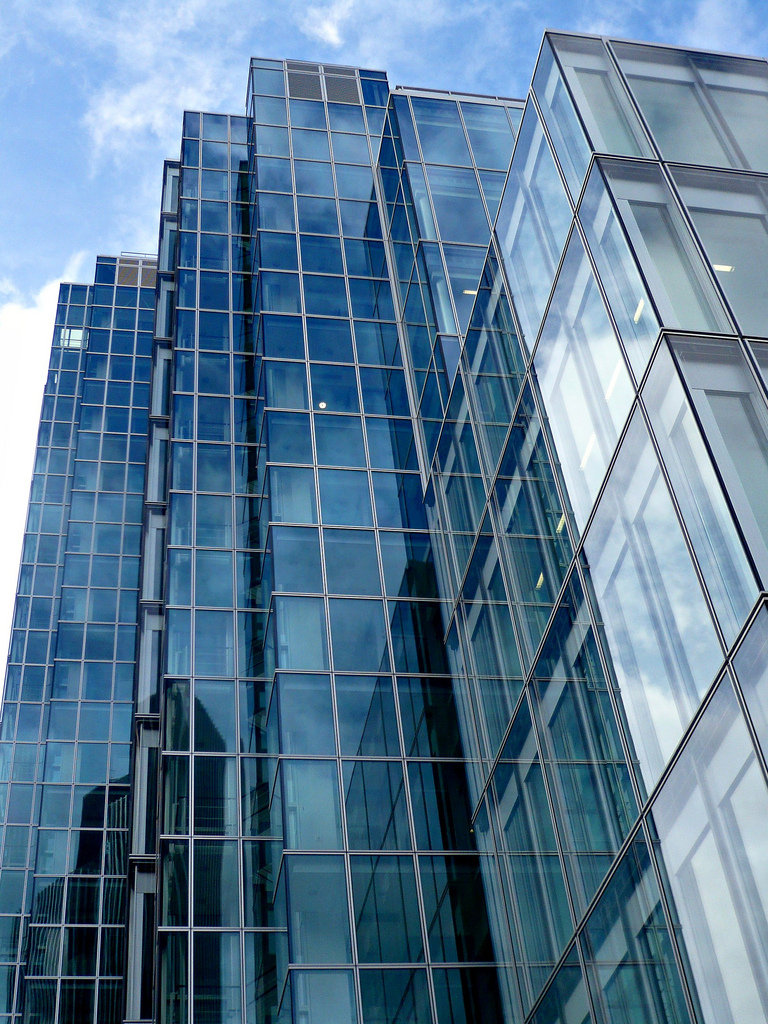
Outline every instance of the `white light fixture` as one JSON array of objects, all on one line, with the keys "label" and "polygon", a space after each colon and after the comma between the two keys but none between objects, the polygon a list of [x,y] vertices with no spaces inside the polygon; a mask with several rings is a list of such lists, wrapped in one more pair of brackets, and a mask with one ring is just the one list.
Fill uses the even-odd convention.
[{"label": "white light fixture", "polygon": [[322,410],[326,409],[327,405],[325,401],[322,401],[318,403],[318,408]]},{"label": "white light fixture", "polygon": [[713,264],[714,271],[725,273],[731,273],[735,268],[731,265],[717,264]]},{"label": "white light fixture", "polygon": [[635,312],[633,318],[634,323],[637,324],[642,314],[644,308],[645,302],[643,298],[641,298],[638,304]]},{"label": "white light fixture", "polygon": [[464,288],[463,293],[464,295],[475,296],[477,295],[477,290],[465,289]]}]

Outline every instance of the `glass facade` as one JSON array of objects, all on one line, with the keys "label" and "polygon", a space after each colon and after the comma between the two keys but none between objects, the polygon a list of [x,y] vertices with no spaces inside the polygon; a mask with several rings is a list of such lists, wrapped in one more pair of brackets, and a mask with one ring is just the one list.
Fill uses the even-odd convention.
[{"label": "glass facade", "polygon": [[546,33],[526,101],[390,87],[383,72],[291,61],[251,60],[245,116],[185,112],[180,159],[165,164],[157,256],[98,257],[93,285],[62,284],[41,421],[0,728],[0,1023],[25,1024],[738,1024],[768,1019],[768,505],[768,323],[765,306],[768,63],[570,34]]}]

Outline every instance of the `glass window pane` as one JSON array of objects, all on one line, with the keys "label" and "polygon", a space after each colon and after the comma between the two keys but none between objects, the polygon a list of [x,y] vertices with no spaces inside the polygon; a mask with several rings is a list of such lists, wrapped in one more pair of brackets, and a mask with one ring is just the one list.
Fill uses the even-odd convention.
[{"label": "glass window pane", "polygon": [[274,588],[275,592],[303,591],[313,593],[323,593],[318,530],[310,528],[276,526],[271,530],[274,571]]},{"label": "glass window pane", "polygon": [[626,156],[651,157],[651,151],[637,117],[601,40],[568,36],[548,35],[549,40],[554,49],[595,151]]},{"label": "glass window pane", "polygon": [[322,469],[318,472],[320,491],[320,498],[323,522],[327,524],[361,526],[373,526],[368,476],[365,472],[342,470]]},{"label": "glass window pane", "polygon": [[193,911],[194,925],[198,927],[237,927],[239,923],[239,900],[232,898],[239,888],[238,853],[238,843],[230,841],[218,841],[194,840],[194,886]]},{"label": "glass window pane", "polygon": [[312,363],[310,368],[313,402],[313,409],[332,412],[359,412],[359,405],[356,374],[353,367],[339,366],[326,364]]},{"label": "glass window pane", "polygon": [[585,231],[590,249],[597,266],[607,299],[636,375],[640,378],[650,356],[658,331],[658,321],[605,185],[599,166],[595,165],[590,175],[579,210],[580,221]]},{"label": "glass window pane", "polygon": [[416,97],[411,100],[424,160],[462,166],[471,166],[471,160],[455,101]]},{"label": "glass window pane", "polygon": [[425,970],[393,969],[380,970],[367,969],[360,972],[361,999],[364,1024],[433,1024]]},{"label": "glass window pane", "polygon": [[305,366],[295,363],[270,360],[265,360],[263,365],[265,377],[265,402],[267,406],[282,408],[308,409],[308,399]]},{"label": "glass window pane", "polygon": [[721,172],[687,171],[679,170],[673,174],[718,281],[744,333],[768,335],[768,304],[761,269],[768,258],[768,201],[763,180],[744,175],[733,175]]},{"label": "glass window pane", "polygon": [[274,601],[275,613],[276,645],[275,655],[278,668],[302,670],[329,670],[324,601],[320,598],[300,597],[276,597]]},{"label": "glass window pane", "polygon": [[598,649],[584,595],[578,577],[574,573],[560,603],[534,670],[534,686],[529,691],[541,738],[543,756],[560,830],[560,839],[573,896],[580,911],[585,911],[636,817],[637,809],[607,682],[602,671]]},{"label": "glass window pane", "polygon": [[393,850],[412,849],[412,844],[408,823],[402,764],[397,762],[361,760],[343,762],[343,781],[348,843],[350,849],[371,850]]},{"label": "glass window pane", "polygon": [[391,677],[338,676],[335,681],[341,754],[363,756],[400,756],[400,747],[396,725]]},{"label": "glass window pane", "polygon": [[411,857],[384,857],[376,858],[358,856],[351,858],[351,869],[358,955],[361,963],[376,963],[389,962],[400,963],[417,962],[422,959],[423,947],[413,862]]},{"label": "glass window pane", "polygon": [[578,196],[589,161],[589,147],[584,137],[583,129],[576,114],[571,98],[553,54],[549,39],[545,36],[533,80],[533,88],[572,196],[575,200]]},{"label": "glass window pane", "polygon": [[[756,598],[757,590],[753,574],[695,419],[680,382],[677,371],[666,347],[661,347],[643,392],[646,404],[698,561],[728,643],[733,641]],[[722,372],[718,369],[716,377],[719,388],[722,384]]]},{"label": "glass window pane", "polygon": [[307,334],[309,354],[310,359],[314,360],[340,362],[354,362],[352,347],[350,326],[348,320],[343,320],[316,318],[307,318]]},{"label": "glass window pane", "polygon": [[321,415],[314,416],[318,463],[333,466],[344,466],[357,467],[366,465],[365,453],[363,443],[361,418],[357,416]]},{"label": "glass window pane", "polygon": [[335,755],[335,745],[330,677],[322,675],[290,675],[286,673],[278,673],[272,699],[279,712],[279,722],[280,752],[284,754],[313,755]]},{"label": "glass window pane", "polygon": [[419,863],[431,958],[436,962],[493,961],[493,950],[486,908],[480,862],[478,856],[420,856]]},{"label": "glass window pane", "polygon": [[601,160],[600,165],[604,172],[626,229],[665,325],[677,328],[711,332],[730,333],[730,324],[705,270],[692,239],[658,167],[645,164]]},{"label": "glass window pane", "polygon": [[622,354],[602,301],[580,238],[575,232],[571,239],[542,331],[534,362],[569,496],[579,529],[583,529],[632,402],[634,393]]},{"label": "glass window pane", "polygon": [[763,395],[749,369],[738,343],[734,341],[708,343],[697,340],[682,339],[672,345],[695,408],[743,532],[763,580],[768,579],[768,507],[765,496],[768,485],[768,411]]},{"label": "glass window pane", "polygon": [[632,420],[617,461],[584,543],[598,602],[629,728],[643,777],[650,791],[712,680],[722,656],[659,466],[638,413]]},{"label": "glass window pane", "polygon": [[680,979],[662,909],[660,895],[647,846],[641,838],[630,846],[587,922],[583,940],[588,979],[599,1024],[687,1024],[690,1018],[684,1002]]},{"label": "glass window pane", "polygon": [[764,128],[768,102],[768,70],[763,62],[712,54],[694,53],[617,43],[614,48],[619,61],[664,158],[670,161],[768,170],[768,133]]},{"label": "glass window pane", "polygon": [[195,756],[193,777],[194,791],[194,834],[199,835],[237,835],[238,828],[237,759],[233,757],[211,756]]},{"label": "glass window pane", "polygon": [[341,827],[337,769],[335,761],[281,759],[282,805],[285,824],[285,845],[287,849],[326,850],[341,849],[343,845]]},{"label": "glass window pane", "polygon": [[237,734],[235,699],[235,683],[230,681],[196,680],[194,686],[194,720],[195,724],[194,741],[194,749],[202,751],[236,752]]},{"label": "glass window pane", "polygon": [[366,595],[381,594],[381,587],[376,549],[375,536],[374,531],[324,529],[323,534],[328,589],[329,593]]},{"label": "glass window pane", "polygon": [[[725,677],[654,803],[653,812],[684,946],[702,1009],[702,1020],[709,1022],[760,1019],[768,1005],[768,986],[765,979],[768,962],[768,841],[763,824],[768,814],[768,790],[729,680]],[[735,894],[750,892],[747,902]]]},{"label": "glass window pane", "polygon": [[240,981],[240,939],[238,933],[217,932],[196,932],[194,936],[194,970],[193,1009],[195,1020],[223,1022],[240,1019],[242,1011]]},{"label": "glass window pane", "polygon": [[427,165],[426,172],[441,238],[446,242],[462,242],[482,245],[487,243],[490,233],[489,225],[478,187],[476,175],[473,170],[454,167],[442,167]]},{"label": "glass window pane", "polygon": [[341,856],[294,855],[285,857],[286,888],[292,920],[289,936],[291,961],[295,963],[348,963],[351,959],[351,950],[344,860]]},{"label": "glass window pane", "polygon": [[274,522],[301,523],[317,523],[314,472],[310,469],[276,466],[271,466],[269,470],[270,519]]},{"label": "glass window pane", "polygon": [[460,109],[470,141],[476,164],[480,167],[496,169],[506,171],[509,165],[514,143],[514,134],[502,106],[470,102],[460,102]]},{"label": "glass window pane", "polygon": [[380,670],[390,670],[382,602],[336,598],[329,601],[334,667],[338,671],[376,672]]},{"label": "glass window pane", "polygon": [[526,343],[530,349],[535,340],[571,220],[570,206],[533,106],[529,102],[521,126],[509,178],[498,216],[496,229]]}]

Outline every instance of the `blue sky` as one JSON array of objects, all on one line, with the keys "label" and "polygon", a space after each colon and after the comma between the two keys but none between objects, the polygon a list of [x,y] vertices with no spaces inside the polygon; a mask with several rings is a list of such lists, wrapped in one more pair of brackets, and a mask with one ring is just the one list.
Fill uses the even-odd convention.
[{"label": "blue sky", "polygon": [[0,7],[0,475],[3,498],[0,508],[0,659],[5,659],[41,397],[59,280],[91,280],[96,254],[155,250],[163,158],[177,158],[183,108],[243,112],[248,58],[252,55],[318,60],[387,70],[391,83],[523,97],[527,89],[543,29],[556,28],[768,56],[768,0],[346,0],[54,0],[2,0]]}]

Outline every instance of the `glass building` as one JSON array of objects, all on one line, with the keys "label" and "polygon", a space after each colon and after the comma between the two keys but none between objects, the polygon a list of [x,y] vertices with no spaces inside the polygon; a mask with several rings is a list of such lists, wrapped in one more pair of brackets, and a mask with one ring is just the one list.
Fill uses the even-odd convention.
[{"label": "glass building", "polygon": [[158,256],[98,257],[93,285],[62,284],[43,406],[0,728],[0,1023],[41,1024],[761,1024],[768,1016],[768,62],[559,33],[545,35],[526,101],[396,87],[376,70],[252,59],[245,116],[186,112],[179,161],[165,163]]}]

